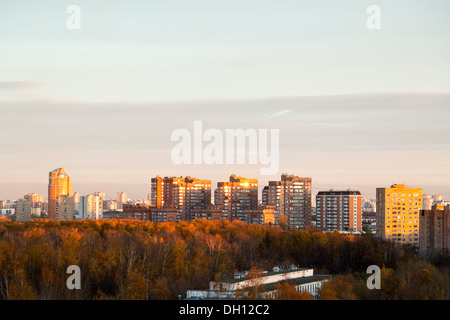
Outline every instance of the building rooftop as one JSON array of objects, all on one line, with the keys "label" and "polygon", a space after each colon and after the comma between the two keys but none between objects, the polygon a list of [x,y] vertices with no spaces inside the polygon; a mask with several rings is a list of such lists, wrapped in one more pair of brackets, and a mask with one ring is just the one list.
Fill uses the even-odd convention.
[{"label": "building rooftop", "polygon": [[352,190],[338,191],[332,190],[328,190],[330,191],[319,191],[317,195],[319,196],[322,195],[361,195],[360,191]]},{"label": "building rooftop", "polygon": [[[271,276],[275,275],[286,274],[290,273],[295,272],[306,270],[310,270],[312,268],[297,268],[294,270],[281,270],[280,268],[280,271],[264,271],[258,278]],[[235,278],[225,279],[219,282],[226,283],[236,283],[248,280],[249,280],[247,275],[246,277],[239,278]],[[238,273],[241,274],[243,273]]]},{"label": "building rooftop", "polygon": [[[313,276],[297,278],[295,279],[285,280],[294,285],[298,285],[312,283],[318,281],[326,280],[331,278],[331,275],[313,275]],[[266,284],[265,287],[266,291],[271,291],[276,290],[276,285],[285,281],[280,281],[282,282],[277,282]]]}]

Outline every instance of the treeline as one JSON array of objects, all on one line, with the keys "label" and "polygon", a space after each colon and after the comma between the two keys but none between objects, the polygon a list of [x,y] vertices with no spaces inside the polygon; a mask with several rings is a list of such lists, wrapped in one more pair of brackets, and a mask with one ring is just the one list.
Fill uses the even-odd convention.
[{"label": "treeline", "polygon": [[[168,223],[158,223],[111,219],[107,220],[85,220],[56,222],[48,220],[37,220],[26,223],[0,222],[0,299],[177,299],[178,295],[184,296],[188,289],[204,289],[209,287],[209,281],[231,277],[234,272],[257,268],[270,271],[274,266],[295,264],[301,267],[314,268],[315,273],[347,276],[336,277],[324,290],[323,299],[361,299],[410,298],[405,292],[416,287],[423,290],[422,298],[449,298],[449,283],[448,264],[442,261],[439,269],[423,261],[393,244],[371,236],[350,236],[337,233],[324,233],[318,230],[288,231],[279,228],[250,225],[240,222],[196,220],[190,222]],[[368,276],[364,273],[369,265],[383,266],[383,290],[370,290],[362,288]],[[66,281],[69,276],[66,272],[69,265],[78,265],[81,270],[81,290],[67,290]],[[297,296],[284,287],[285,297]]]}]

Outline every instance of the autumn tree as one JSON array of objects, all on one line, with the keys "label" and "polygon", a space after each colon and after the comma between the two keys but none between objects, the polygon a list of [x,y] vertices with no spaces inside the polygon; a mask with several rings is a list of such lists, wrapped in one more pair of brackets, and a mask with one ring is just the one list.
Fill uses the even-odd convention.
[{"label": "autumn tree", "polygon": [[290,285],[288,281],[284,281],[275,285],[276,292],[275,297],[276,300],[313,300],[313,298],[312,294],[306,291],[298,291],[296,290],[294,285]]},{"label": "autumn tree", "polygon": [[246,284],[244,287],[240,288],[236,291],[236,299],[241,300],[258,300],[263,298],[266,289],[262,281],[263,272],[264,271],[257,266],[253,266],[248,272],[248,275],[245,279]]},{"label": "autumn tree", "polygon": [[320,296],[321,300],[357,300],[357,296],[353,291],[356,281],[354,277],[350,274],[346,275],[339,275],[331,279],[325,283],[322,287],[320,292]]}]

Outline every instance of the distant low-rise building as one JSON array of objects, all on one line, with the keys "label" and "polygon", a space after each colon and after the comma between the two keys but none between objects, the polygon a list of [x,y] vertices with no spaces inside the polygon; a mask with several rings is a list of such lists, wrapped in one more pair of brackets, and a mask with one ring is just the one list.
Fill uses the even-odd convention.
[{"label": "distant low-rise building", "polygon": [[154,222],[177,222],[181,221],[183,213],[183,209],[177,206],[167,206],[163,207],[156,207],[151,209],[151,221]]},{"label": "distant low-rise building", "polygon": [[121,219],[123,213],[115,210],[108,210],[103,212],[103,219]]},{"label": "distant low-rise building", "polygon": [[376,233],[376,215],[375,213],[373,214],[363,214],[362,217],[362,228],[364,229],[366,227],[370,229],[372,233]]},{"label": "distant low-rise building", "polygon": [[276,289],[276,285],[285,281],[288,281],[294,285],[296,291],[300,291],[308,292],[316,299],[324,283],[330,280],[331,275],[314,275],[313,269],[299,268],[296,266],[291,266],[286,270],[276,267],[269,271],[264,271],[256,275],[252,275],[247,272],[237,273],[232,278],[218,282],[211,281],[208,290],[187,290],[186,299],[235,299],[240,290],[245,290],[257,286],[264,286],[264,290],[261,294],[260,298],[265,299],[271,299],[276,298],[277,293]]},{"label": "distant low-rise building", "polygon": [[134,219],[146,222],[146,221],[159,222],[177,222],[181,220],[182,210],[177,206],[173,206],[157,207],[156,205],[130,204],[123,204],[123,212],[121,217],[125,219]]},{"label": "distant low-rise building", "polygon": [[222,220],[223,218],[226,213],[223,205],[215,205],[209,204],[206,209],[195,209],[192,211],[193,215],[193,219],[205,219],[209,220],[214,221]]},{"label": "distant low-rise building", "polygon": [[11,208],[7,209],[0,209],[0,214],[4,215],[5,216],[14,216],[15,214],[15,209]]},{"label": "distant low-rise building", "polygon": [[152,217],[152,213],[151,210],[152,208],[156,208],[156,206],[150,206],[138,204],[137,205],[125,204],[123,206],[123,211],[121,217],[124,219],[134,219],[146,222],[147,221],[151,221]]},{"label": "distant low-rise building", "polygon": [[270,226],[274,225],[275,221],[275,212],[276,206],[259,205],[257,209],[253,210],[246,210],[244,211],[245,215],[245,222],[248,224],[268,226]]}]

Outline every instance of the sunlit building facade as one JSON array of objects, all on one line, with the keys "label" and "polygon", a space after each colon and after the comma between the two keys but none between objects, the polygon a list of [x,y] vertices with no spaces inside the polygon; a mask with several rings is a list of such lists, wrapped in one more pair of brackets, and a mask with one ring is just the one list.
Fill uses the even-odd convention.
[{"label": "sunlit building facade", "polygon": [[103,201],[101,196],[95,195],[89,195],[80,197],[79,206],[78,210],[80,219],[102,219],[103,209]]},{"label": "sunlit building facade", "polygon": [[411,188],[407,187],[403,184],[395,184],[388,188],[377,188],[376,194],[377,202],[377,216],[376,233],[379,237],[390,240],[397,243],[419,247],[419,215],[422,208],[422,188]]},{"label": "sunlit building facade", "polygon": [[215,192],[215,196],[214,205],[222,205],[224,208],[224,214],[223,219],[227,219],[231,221],[237,219],[242,221],[246,221],[245,210],[256,210],[258,207],[258,179],[248,179],[244,177],[240,177],[233,174],[229,177],[229,182],[218,182]]},{"label": "sunlit building facade", "polygon": [[65,196],[72,196],[72,185],[70,181],[70,177],[66,173],[64,168],[59,168],[54,170],[49,173],[48,198],[48,218],[53,220],[57,220],[57,201],[58,197]]},{"label": "sunlit building facade", "polygon": [[274,218],[275,206],[259,205],[257,209],[255,210],[245,210],[245,216],[246,220],[245,221],[247,224],[267,226],[271,226],[274,225],[275,220]]},{"label": "sunlit building facade", "polygon": [[274,214],[275,222],[277,224],[284,223],[288,229],[304,229],[311,226],[311,191],[312,179],[291,175],[283,174],[280,181],[269,181],[269,185],[263,194],[264,200],[266,205],[276,206]]},{"label": "sunlit building facade", "polygon": [[159,208],[164,207],[175,207],[180,209],[182,213],[181,220],[190,220],[194,219],[194,210],[201,209],[206,209],[211,203],[211,180],[204,180],[187,176],[188,177],[160,177],[158,176],[151,179],[151,191],[150,195],[151,205],[154,205]]},{"label": "sunlit building facade", "polygon": [[117,202],[122,204],[127,203],[127,196],[126,192],[118,192],[117,195]]},{"label": "sunlit building facade", "polygon": [[175,206],[183,205],[184,201],[184,192],[185,190],[183,185],[185,178],[181,177],[161,177],[157,176],[151,179],[151,205],[154,205],[158,207],[161,207],[165,205],[177,205]]},{"label": "sunlit building facade", "polygon": [[[106,198],[106,194],[103,192],[96,192],[92,195],[96,196],[101,197],[99,198],[103,201],[106,201],[107,200]],[[126,196],[125,197],[126,199]]]}]

